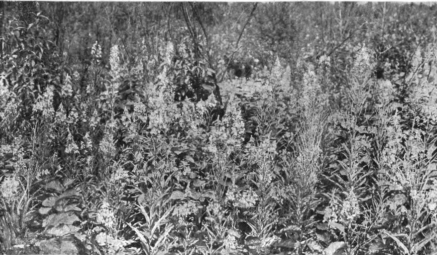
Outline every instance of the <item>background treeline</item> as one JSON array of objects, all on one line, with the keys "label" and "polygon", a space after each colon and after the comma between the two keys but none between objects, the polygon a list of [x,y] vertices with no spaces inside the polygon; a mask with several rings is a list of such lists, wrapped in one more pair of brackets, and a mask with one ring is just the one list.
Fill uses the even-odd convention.
[{"label": "background treeline", "polygon": [[[24,2],[20,3],[3,2],[2,7],[2,33],[5,40],[13,19],[27,26],[35,22],[35,14],[39,12],[49,19],[42,26],[45,32],[39,35],[54,43],[61,62],[84,76],[91,60],[90,52],[93,44],[98,41],[102,49],[102,61],[105,67],[109,64],[110,48],[115,44],[121,45],[127,62],[132,63],[138,62],[138,56],[147,55],[147,60],[159,55],[159,47],[168,42],[178,43],[189,38],[201,45],[209,65],[216,70],[222,57],[232,55],[239,61],[245,61],[245,58],[254,57],[266,64],[272,64],[277,55],[294,70],[299,59],[306,57],[318,58],[323,55],[332,56],[336,67],[343,71],[341,64],[353,53],[349,45],[363,44],[380,54],[380,58],[396,55],[406,58],[413,52],[415,47],[424,45],[433,39],[433,27],[435,23],[435,9],[434,5],[412,4],[364,3],[345,2],[333,4],[327,3],[264,3],[255,5],[248,3],[55,3]],[[16,45],[9,44],[1,50],[5,53]]]},{"label": "background treeline", "polygon": [[436,254],[437,188],[435,157],[437,108],[436,72],[437,62],[436,26],[437,7],[431,4],[361,3],[287,3],[136,3],[0,2],[0,253],[13,254],[195,254]]}]

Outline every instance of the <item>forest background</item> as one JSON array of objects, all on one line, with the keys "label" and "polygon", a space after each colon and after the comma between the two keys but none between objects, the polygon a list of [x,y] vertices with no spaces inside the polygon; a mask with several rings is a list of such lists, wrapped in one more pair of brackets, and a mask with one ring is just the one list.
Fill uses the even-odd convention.
[{"label": "forest background", "polygon": [[436,27],[437,7],[432,4],[365,3],[345,2],[222,3],[202,2],[167,3],[67,2],[2,2],[0,9],[0,253],[9,254],[372,254],[437,254],[437,234],[436,126],[437,109],[436,72],[437,62]]}]

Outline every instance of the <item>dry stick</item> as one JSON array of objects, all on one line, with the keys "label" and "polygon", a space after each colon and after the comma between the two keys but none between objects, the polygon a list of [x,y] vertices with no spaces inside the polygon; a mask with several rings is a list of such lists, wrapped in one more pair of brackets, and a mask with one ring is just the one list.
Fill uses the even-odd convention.
[{"label": "dry stick", "polygon": [[[5,42],[6,36],[4,36],[3,29],[4,22],[5,20],[5,16],[6,2],[2,1],[0,2],[0,6],[2,10],[2,12],[0,22],[0,39],[1,37],[0,44],[0,59],[3,60],[3,54],[4,56],[3,50],[4,52],[3,45],[5,45],[6,47]],[[3,64],[0,64],[0,65],[3,69]]]},{"label": "dry stick", "polygon": [[[239,36],[235,46],[235,49],[239,48],[238,47],[239,42],[241,38],[246,27],[250,21],[253,16],[253,14],[257,7],[258,3],[255,3],[250,14],[248,19],[242,29]],[[230,57],[225,65],[225,69],[222,72],[222,74],[219,80],[221,81],[223,78],[226,70],[229,64],[233,59],[234,53],[235,55],[236,50],[234,51],[233,51]]]},{"label": "dry stick", "polygon": [[204,26],[197,12],[194,7],[193,3],[191,2],[189,2],[190,5],[195,16],[197,20],[200,25],[204,35],[205,35],[206,41],[207,51],[206,49],[208,60],[208,64],[211,69],[213,69],[212,66],[211,57],[209,53],[210,40],[209,35],[208,35]]},{"label": "dry stick", "polygon": [[201,56],[198,55],[200,55],[197,49],[198,44],[197,39],[197,35],[195,31],[195,28],[193,27],[189,18],[187,10],[184,7],[184,2],[183,4],[182,2],[181,7],[183,11],[184,19],[192,37],[193,42],[195,46],[195,52],[194,50],[195,56],[196,60],[197,59]]},{"label": "dry stick", "polygon": [[[192,37],[194,37],[194,33],[193,32],[191,28],[190,22],[188,16],[188,15],[183,5],[183,3],[181,3],[181,8],[183,12],[184,19],[186,23],[188,29]],[[195,40],[194,38],[192,39]]]},{"label": "dry stick", "polygon": [[350,39],[352,37],[353,33],[350,33],[348,37],[347,37],[339,44],[332,49],[327,55],[328,57],[333,54],[336,50],[346,43],[346,41]]}]

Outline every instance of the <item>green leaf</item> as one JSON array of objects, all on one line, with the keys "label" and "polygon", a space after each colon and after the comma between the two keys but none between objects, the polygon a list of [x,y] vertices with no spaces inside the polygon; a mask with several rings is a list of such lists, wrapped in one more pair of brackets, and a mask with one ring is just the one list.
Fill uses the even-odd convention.
[{"label": "green leaf", "polygon": [[322,252],[323,248],[320,244],[316,242],[311,240],[311,241],[308,242],[307,246],[313,251]]},{"label": "green leaf", "polygon": [[186,194],[180,191],[174,191],[171,195],[170,200],[181,200],[186,198]]},{"label": "green leaf", "polygon": [[327,241],[330,239],[327,237],[323,234],[316,233],[317,240],[327,243]]},{"label": "green leaf", "polygon": [[80,228],[75,226],[69,225],[61,225],[63,226],[58,226],[50,228],[47,232],[48,235],[59,236],[65,236],[63,235],[74,233],[79,231],[80,229]]},{"label": "green leaf", "polygon": [[344,242],[333,242],[324,250],[325,254],[326,255],[333,255],[338,253],[336,252],[346,247],[346,243]]},{"label": "green leaf", "polygon": [[45,189],[47,190],[51,189],[54,190],[58,192],[62,192],[63,190],[63,188],[60,182],[56,180],[54,180],[45,185]]},{"label": "green leaf", "polygon": [[69,205],[68,205],[62,208],[62,211],[66,212],[71,211],[75,211],[79,212],[83,210],[81,209],[76,205],[78,204],[71,204]]},{"label": "green leaf", "polygon": [[326,223],[321,223],[317,224],[316,228],[319,230],[328,230],[329,228],[328,224]]},{"label": "green leaf", "polygon": [[330,221],[329,226],[332,228],[340,230],[343,233],[345,233],[345,228],[342,224],[335,222],[331,222]]},{"label": "green leaf", "polygon": [[80,220],[75,214],[71,212],[66,212],[68,213],[53,214],[47,217],[43,222],[43,227],[53,226],[57,226],[61,224],[71,225],[76,222],[80,221]]},{"label": "green leaf", "polygon": [[194,159],[190,156],[188,155],[184,157],[186,158],[185,159],[190,162],[193,163],[195,163]]},{"label": "green leaf", "polygon": [[[145,247],[149,247],[149,243],[148,241],[141,232],[142,231],[140,231],[135,227],[128,223],[127,223],[130,228],[135,232],[137,236],[140,240],[145,246]],[[149,250],[148,248],[147,250]]]},{"label": "green leaf", "polygon": [[205,181],[196,179],[193,183],[193,186],[196,187],[203,187],[206,183]]},{"label": "green leaf", "polygon": [[405,204],[407,201],[407,197],[403,194],[396,194],[394,197],[389,200],[388,204],[390,209],[392,210],[396,210],[398,207],[399,206]]},{"label": "green leaf", "polygon": [[41,207],[38,211],[41,215],[46,215],[49,211],[50,213],[51,208],[49,207]]},{"label": "green leaf", "polygon": [[433,233],[432,233],[418,243],[414,244],[413,246],[412,253],[417,254],[423,249],[425,245],[426,245],[433,240],[435,240],[436,235]]},{"label": "green leaf", "polygon": [[368,249],[368,251],[370,254],[374,254],[374,253],[378,254],[378,252],[382,251],[385,247],[384,243],[380,240],[378,240],[373,242],[372,242]]},{"label": "green leaf", "polygon": [[[386,230],[382,229],[384,230],[380,231],[389,237],[396,242],[399,248],[403,248],[402,249],[405,254],[410,254],[410,253],[407,247],[394,235],[393,235]],[[402,235],[397,235],[400,236],[407,236],[404,234]]]},{"label": "green leaf", "polygon": [[202,88],[210,92],[211,93],[214,91],[215,87],[213,84],[211,84],[203,83],[202,86]]},{"label": "green leaf", "polygon": [[143,194],[141,194],[137,199],[137,201],[139,205],[143,205],[146,201],[145,199],[145,195]]},{"label": "green leaf", "polygon": [[72,182],[73,184],[75,180],[70,178],[66,178],[63,183],[63,186],[66,188],[72,184]]},{"label": "green leaf", "polygon": [[56,198],[52,196],[53,197],[50,197],[46,199],[42,202],[42,205],[46,207],[53,207],[55,204],[57,199]]},{"label": "green leaf", "polygon": [[58,197],[58,201],[60,199],[74,197],[80,197],[80,192],[75,189],[71,189],[67,191],[62,194]]}]

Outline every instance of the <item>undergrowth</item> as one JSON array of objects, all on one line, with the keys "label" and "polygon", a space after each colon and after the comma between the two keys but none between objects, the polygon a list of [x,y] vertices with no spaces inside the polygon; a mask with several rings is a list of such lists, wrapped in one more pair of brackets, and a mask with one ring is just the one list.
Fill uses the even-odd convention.
[{"label": "undergrowth", "polygon": [[[32,45],[23,45],[22,53],[30,58],[23,63],[12,57],[5,57],[7,68],[2,74],[0,98],[0,155],[7,170],[1,177],[0,237],[2,253],[19,245],[36,242],[42,236],[56,236],[73,235],[95,253],[106,254],[139,253],[146,254],[431,254],[436,252],[436,213],[437,203],[435,149],[435,93],[432,82],[436,77],[434,44],[416,51],[412,72],[403,81],[410,91],[406,98],[390,80],[377,80],[373,74],[375,62],[365,45],[350,63],[348,82],[339,87],[327,79],[324,58],[318,64],[302,61],[302,79],[292,79],[289,68],[284,68],[278,59],[266,82],[233,80],[220,84],[223,99],[228,99],[226,111],[222,118],[212,121],[205,117],[209,109],[219,104],[212,93],[207,100],[187,100],[175,102],[176,78],[182,74],[175,71],[173,44],[163,44],[158,64],[144,67],[142,56],[137,56],[136,65],[128,65],[121,45],[112,45],[109,70],[101,64],[101,48],[97,41],[93,48],[88,83],[84,87],[72,70],[39,70],[43,65],[30,65],[36,71],[17,75],[18,69],[31,63],[48,61],[28,49],[41,49]],[[50,78],[35,80],[44,71],[50,71]],[[150,73],[155,73],[154,82],[142,83]],[[183,74],[192,79],[202,71]],[[244,109],[253,109],[249,120]],[[35,91],[29,84],[38,83],[39,89]]]}]

